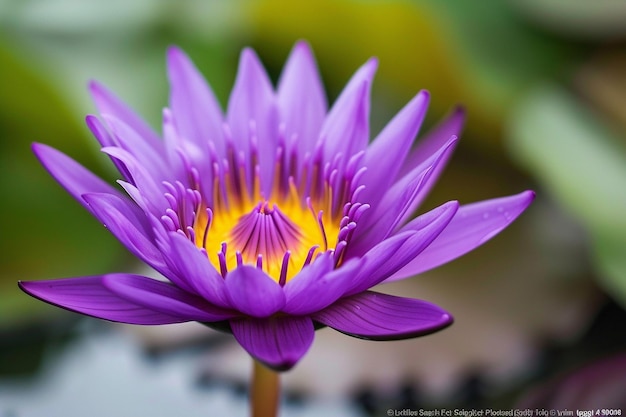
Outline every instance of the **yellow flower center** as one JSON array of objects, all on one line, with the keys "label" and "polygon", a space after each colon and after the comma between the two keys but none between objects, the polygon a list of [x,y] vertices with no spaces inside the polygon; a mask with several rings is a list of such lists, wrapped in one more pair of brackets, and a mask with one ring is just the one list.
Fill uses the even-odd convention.
[{"label": "yellow flower center", "polygon": [[[293,176],[281,176],[281,164],[277,162],[272,191],[267,199],[261,195],[258,171],[250,180],[243,168],[234,175],[230,172],[215,176],[213,189],[214,193],[211,204],[197,211],[193,229],[196,246],[205,250],[210,261],[222,275],[242,264],[250,264],[261,268],[277,282],[283,285],[293,277],[319,253],[336,249],[342,217],[333,206],[333,189],[326,181],[312,182],[307,175],[302,175],[300,184],[296,185]],[[320,178],[318,167],[314,166],[313,178]]]}]

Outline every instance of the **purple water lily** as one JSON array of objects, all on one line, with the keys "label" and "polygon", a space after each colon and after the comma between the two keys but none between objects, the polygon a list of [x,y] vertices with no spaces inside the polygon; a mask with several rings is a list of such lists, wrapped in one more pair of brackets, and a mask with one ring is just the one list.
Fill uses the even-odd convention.
[{"label": "purple water lily", "polygon": [[410,277],[457,258],[485,242],[510,224],[534,200],[532,192],[461,206],[454,200],[412,219],[414,213],[438,177],[456,145],[464,117],[462,110],[454,111],[411,150],[430,100],[427,91],[419,92],[369,145],[370,86],[378,63],[373,58],[359,68],[329,111],[312,51],[304,41],[295,45],[275,90],[256,55],[250,48],[242,51],[237,78],[224,115],[209,86],[183,51],[173,47],[168,52],[168,73],[171,86],[170,107],[163,111],[162,138],[131,110],[101,85],[93,82],[90,89],[101,117],[87,116],[87,124],[121,174],[120,189],[105,182],[66,155],[41,143],[32,145],[35,153],[47,170],[136,256],[167,278],[167,282],[125,272],[58,280],[21,282],[20,287],[30,295],[72,311],[112,321],[146,325],[196,321],[231,331],[241,346],[255,359],[277,370],[290,369],[311,346],[316,328],[327,326],[351,336],[376,340],[404,339],[431,333],[452,323],[450,314],[429,302],[370,291],[377,284]]}]

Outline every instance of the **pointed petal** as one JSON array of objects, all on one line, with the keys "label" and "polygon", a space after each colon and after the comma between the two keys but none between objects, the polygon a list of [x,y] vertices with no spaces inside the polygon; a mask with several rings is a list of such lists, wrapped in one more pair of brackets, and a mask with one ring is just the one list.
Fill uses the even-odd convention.
[{"label": "pointed petal", "polygon": [[232,306],[243,313],[250,316],[261,318],[267,317],[277,312],[285,306],[285,295],[282,287],[266,274],[261,269],[249,266],[239,266],[229,273],[226,277],[225,283],[226,289],[226,294]]},{"label": "pointed petal", "polygon": [[535,197],[534,191],[526,191],[519,194],[507,197],[493,199],[461,206],[452,220],[447,227],[432,244],[412,261],[392,276],[387,282],[394,281],[422,273],[459,257],[481,245],[499,233],[511,223],[528,207]]},{"label": "pointed petal", "polygon": [[118,190],[63,153],[49,146],[38,143],[32,143],[32,150],[41,163],[46,169],[71,195],[91,212],[91,208],[86,204],[82,197],[83,194],[92,192],[99,193],[106,193],[119,196],[123,195]]},{"label": "pointed petal", "polygon": [[[403,176],[410,172],[415,167],[421,164],[429,158],[448,142],[452,136],[459,138],[465,121],[465,111],[462,107],[457,107],[422,138],[420,138],[418,144],[405,159],[399,175]],[[447,160],[443,162],[444,167]]]},{"label": "pointed petal", "polygon": [[201,252],[194,244],[185,237],[178,233],[174,232],[168,233],[169,241],[169,250],[164,252],[165,259],[169,267],[173,271],[192,288],[193,291],[212,303],[220,307],[231,308],[231,305],[226,296],[224,280],[218,272],[210,263],[206,255]]},{"label": "pointed petal", "polygon": [[140,117],[117,97],[102,85],[95,81],[90,81],[89,87],[92,97],[100,114],[110,114],[121,120],[135,131],[148,142],[153,149],[162,154],[163,148],[163,144],[159,137],[151,127]]},{"label": "pointed petal", "polygon": [[139,191],[149,211],[155,215],[161,216],[169,206],[167,201],[164,196],[164,191],[159,181],[165,178],[154,178],[151,174],[131,153],[121,148],[115,147],[105,147],[100,150],[123,163],[132,178],[132,183]]},{"label": "pointed petal", "polygon": [[355,281],[355,285],[344,294],[351,295],[364,291],[378,284],[394,274],[426,249],[448,226],[458,209],[459,205],[455,200],[442,205],[420,216],[402,229],[398,236],[409,236],[405,238],[388,239],[365,254],[361,261],[361,267]]},{"label": "pointed petal", "polygon": [[426,114],[430,97],[429,93],[423,90],[412,99],[387,125],[368,148],[365,154],[363,165],[368,168],[360,183],[366,186],[361,195],[362,201],[374,201],[382,196],[393,182],[397,175],[420,128]]},{"label": "pointed petal", "polygon": [[276,316],[266,319],[255,319],[247,318],[230,320],[230,325],[234,336],[238,342],[252,357],[273,369],[279,371],[285,371],[293,367],[308,350],[314,340],[314,328],[312,320],[308,317]]},{"label": "pointed petal", "polygon": [[209,85],[190,59],[183,51],[176,47],[170,47],[167,52],[168,76],[171,88],[170,99],[170,105],[178,132],[182,137],[192,142],[208,156],[208,149],[207,144],[212,141],[219,155],[225,155],[223,143],[223,117],[221,109]]},{"label": "pointed petal", "polygon": [[[232,137],[235,149],[243,152],[248,158],[251,152],[258,152],[259,158],[262,192],[269,196],[272,185],[272,177],[274,173],[274,161],[277,144],[278,130],[276,99],[271,82],[257,56],[250,48],[242,50],[236,81],[228,103],[227,120],[232,133]],[[250,149],[249,140],[251,133],[257,136],[257,144],[256,149]]]},{"label": "pointed petal", "polygon": [[154,177],[161,178],[170,177],[169,166],[166,162],[164,146],[157,150],[148,141],[123,121],[111,115],[105,114],[102,117],[111,130],[113,136],[114,146],[118,146],[125,150],[135,157],[140,164]]},{"label": "pointed petal", "polygon": [[185,318],[177,315],[171,315],[149,309],[131,302],[114,294],[103,285],[103,276],[91,276],[86,277],[52,280],[19,282],[20,288],[28,294],[41,300],[68,310],[94,317],[117,322],[146,325],[167,324],[189,321]]},{"label": "pointed petal", "polygon": [[[458,141],[458,137],[453,136],[429,158],[420,166],[429,166],[431,167],[421,183],[417,188],[408,205],[402,213],[395,226],[402,224],[409,218],[425,199],[430,191],[437,181],[441,173],[445,168],[447,162],[454,151]],[[384,196],[384,200],[392,205],[394,201],[402,200],[403,188],[408,186],[414,182],[416,177],[421,175],[422,168],[418,167],[404,177],[400,178]]]},{"label": "pointed petal", "polygon": [[393,340],[406,339],[424,335],[437,331],[451,324],[453,319],[447,312],[435,305],[424,301],[371,292],[364,292],[351,297],[342,299],[326,309],[314,315],[313,319],[343,333],[360,338],[372,340]]},{"label": "pointed petal", "polygon": [[360,259],[352,259],[342,264],[338,269],[334,269],[334,255],[327,253],[318,256],[314,262],[306,267],[285,285],[284,289],[287,302],[281,311],[293,315],[307,315],[325,308],[337,300],[345,293],[347,286],[351,284],[351,278],[356,275],[361,266]]},{"label": "pointed petal", "polygon": [[367,211],[359,221],[359,227],[355,232],[353,238],[354,242],[350,247],[348,252],[350,256],[357,256],[369,250],[371,244],[382,241],[393,233],[412,215],[424,198],[436,179],[432,174],[441,170],[443,161],[447,159],[447,155],[453,150],[457,138],[453,138],[447,144],[428,160],[423,163],[393,185],[384,195],[373,208]]},{"label": "pointed petal", "polygon": [[[97,117],[92,115],[88,115],[85,120],[88,127],[94,136],[98,141],[102,147],[117,146],[111,134]],[[122,162],[110,156],[110,159],[126,181],[132,180],[130,174]]]},{"label": "pointed petal", "polygon": [[[405,232],[397,233],[390,237],[376,244],[366,252],[366,256],[354,256],[350,253],[346,254],[346,259],[351,260],[356,259],[362,262],[363,267],[361,271],[351,279],[351,284],[346,288],[345,295],[354,294],[363,290],[363,282],[368,279],[368,273],[376,271],[384,267],[385,263],[391,258],[392,254],[399,250],[412,234],[411,230]],[[369,287],[364,288],[369,290]]]},{"label": "pointed petal", "polygon": [[[187,180],[189,176],[190,166],[190,161],[185,160],[185,158],[194,159],[197,157],[186,156],[202,153],[194,146],[188,146],[192,142],[183,140],[179,134],[171,111],[168,107],[162,110],[162,125],[163,139],[165,151],[165,158],[169,167],[173,178],[181,180],[186,186],[190,185]],[[205,162],[204,165],[212,165]],[[197,169],[197,165],[192,165]]]},{"label": "pointed petal", "polygon": [[[147,217],[155,214],[151,214],[151,211],[155,210],[153,206],[149,203],[146,199],[140,192],[135,185],[129,183],[122,180],[118,180],[117,183],[123,188],[126,193],[137,205],[144,213]],[[157,213],[156,211],[153,213]]]},{"label": "pointed petal", "polygon": [[142,213],[138,213],[137,207],[125,199],[108,194],[89,193],[83,196],[96,218],[123,244],[127,247],[130,252],[162,273],[168,274],[168,270],[165,265],[160,252],[153,243],[151,232]]},{"label": "pointed petal", "polygon": [[320,130],[327,111],[327,104],[325,92],[310,46],[305,42],[301,41],[296,44],[292,50],[279,80],[277,97],[281,123],[285,123],[285,133],[287,142],[291,143],[292,138],[295,134],[297,142],[292,144],[299,151],[301,161],[307,152],[312,152],[319,137]]},{"label": "pointed petal", "polygon": [[370,92],[373,77],[377,67],[377,60],[370,58],[353,76],[333,105],[323,125],[320,136],[324,142],[324,151],[327,161],[332,161],[337,154],[342,154],[346,159],[366,148],[369,140],[369,126]]},{"label": "pointed petal", "polygon": [[[172,112],[169,108],[163,108],[162,117],[163,140],[165,148],[167,164],[172,177],[177,179],[183,183],[186,187],[197,189],[205,196],[213,196],[213,171],[214,167],[213,162],[219,158],[216,144],[211,140],[207,140],[201,144],[197,144],[189,140],[183,138],[179,133]],[[220,138],[220,148],[223,148],[223,138]],[[207,203],[211,206],[211,198],[207,198]]]},{"label": "pointed petal", "polygon": [[134,304],[165,314],[182,317],[189,321],[204,321],[208,322],[219,321],[235,317],[237,313],[214,306],[203,299],[180,289],[172,284],[133,274],[109,274],[103,277],[103,285],[116,295]]}]

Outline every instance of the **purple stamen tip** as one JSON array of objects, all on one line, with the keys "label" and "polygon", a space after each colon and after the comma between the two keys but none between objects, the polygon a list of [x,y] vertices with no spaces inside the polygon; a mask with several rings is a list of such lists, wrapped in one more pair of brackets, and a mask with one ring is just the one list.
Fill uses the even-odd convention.
[{"label": "purple stamen tip", "polygon": [[287,272],[289,260],[291,253],[290,251],[286,251],[283,257],[281,268],[280,278],[279,279],[279,284],[280,286],[284,286],[286,284]]},{"label": "purple stamen tip", "polygon": [[222,246],[222,251],[218,252],[218,259],[220,270],[220,272],[223,278],[226,278],[228,271],[226,263],[226,260],[224,246]]},{"label": "purple stamen tip", "polygon": [[319,247],[319,245],[313,245],[309,250],[307,254],[307,256],[303,265],[303,268],[308,265],[309,265],[312,260],[314,254]]}]

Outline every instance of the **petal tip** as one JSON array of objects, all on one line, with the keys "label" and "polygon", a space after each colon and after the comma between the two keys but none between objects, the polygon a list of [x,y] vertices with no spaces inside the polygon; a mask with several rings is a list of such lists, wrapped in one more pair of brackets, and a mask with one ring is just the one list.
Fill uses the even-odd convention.
[{"label": "petal tip", "polygon": [[423,89],[418,92],[413,98],[407,106],[411,106],[413,112],[414,112],[420,115],[416,118],[420,121],[425,115],[430,103],[431,95],[428,90]]},{"label": "petal tip", "polygon": [[167,48],[166,53],[168,58],[174,58],[180,55],[185,53],[181,50],[181,48],[176,45],[169,45]]},{"label": "petal tip", "polygon": [[533,190],[527,190],[525,191],[524,191],[519,194],[520,200],[522,200],[522,206],[521,208],[520,213],[526,210],[535,199],[536,197],[536,192]]},{"label": "petal tip", "polygon": [[26,281],[18,280],[17,284],[20,289],[25,292],[28,293],[28,288],[30,281]]},{"label": "petal tip", "polygon": [[44,149],[49,147],[49,146],[39,142],[32,142],[31,145],[31,149],[34,154],[38,156],[39,153],[43,151],[44,151]]},{"label": "petal tip", "polygon": [[99,103],[102,102],[109,101],[112,94],[109,91],[103,84],[96,80],[90,79],[87,84],[88,90],[93,100],[96,104],[96,105],[100,110]]},{"label": "petal tip", "polygon": [[166,58],[168,70],[170,73],[182,65],[184,65],[184,62],[189,59],[186,53],[179,47],[175,45],[170,45],[167,49],[166,54]]},{"label": "petal tip", "polygon": [[254,49],[250,47],[246,47],[242,49],[240,56],[240,65],[244,63],[249,64],[254,64],[258,63],[260,64],[258,55]]},{"label": "petal tip", "polygon": [[89,90],[92,94],[103,88],[103,86],[97,81],[93,79],[89,79],[91,80],[88,80],[87,85]]},{"label": "petal tip", "polygon": [[533,190],[527,190],[521,193],[521,194],[526,196],[526,199],[527,197],[529,203],[533,201],[534,200],[536,196],[536,192]]},{"label": "petal tip", "polygon": [[295,42],[293,49],[296,51],[310,55],[312,54],[312,50],[311,46],[308,41],[304,40],[305,39],[301,39]]},{"label": "petal tip", "polygon": [[372,84],[373,79],[378,68],[379,62],[378,58],[376,57],[370,57],[363,66],[362,68],[364,71],[364,77],[363,79],[367,80],[369,84]]},{"label": "petal tip", "polygon": [[371,68],[372,71],[374,71],[378,68],[379,62],[379,61],[378,57],[372,56],[374,57],[370,57],[367,62],[366,65]]},{"label": "petal tip", "polygon": [[45,284],[45,281],[25,281],[19,280],[17,284],[20,289],[26,294],[39,300],[54,305],[59,305],[50,301],[43,296],[42,291],[40,291]]},{"label": "petal tip", "polygon": [[451,314],[447,313],[445,313],[442,315],[441,322],[441,327],[438,328],[438,330],[440,330],[449,326],[453,324],[454,322],[454,318]]},{"label": "petal tip", "polygon": [[66,157],[63,153],[55,148],[43,143],[33,142],[31,145],[31,149],[33,153],[46,170],[50,171],[50,167],[52,163],[51,160],[57,158],[61,158]]}]

